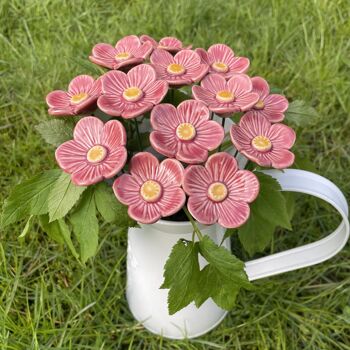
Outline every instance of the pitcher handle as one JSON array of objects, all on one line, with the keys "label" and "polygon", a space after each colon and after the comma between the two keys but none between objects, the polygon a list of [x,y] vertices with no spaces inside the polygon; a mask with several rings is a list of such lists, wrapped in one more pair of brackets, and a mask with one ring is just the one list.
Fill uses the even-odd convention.
[{"label": "pitcher handle", "polygon": [[324,238],[312,243],[261,258],[246,262],[244,267],[250,281],[282,273],[317,264],[329,259],[338,253],[345,245],[349,237],[348,205],[345,197],[338,187],[327,179],[319,175],[306,171],[294,169],[287,169],[283,172],[275,170],[267,170],[263,172],[269,175],[276,179],[280,184],[283,191],[288,191],[308,194],[322,199],[329,203],[339,212],[342,217],[342,221],[336,230]]}]

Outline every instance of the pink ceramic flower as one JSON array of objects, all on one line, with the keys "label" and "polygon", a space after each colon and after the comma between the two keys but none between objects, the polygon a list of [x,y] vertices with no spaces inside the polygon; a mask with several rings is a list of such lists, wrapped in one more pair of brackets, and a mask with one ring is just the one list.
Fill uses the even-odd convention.
[{"label": "pink ceramic flower", "polygon": [[90,75],[79,75],[71,81],[68,87],[68,91],[56,90],[49,93],[46,98],[46,101],[49,107],[48,112],[51,115],[59,116],[66,115],[75,115],[87,110],[95,104],[101,92],[101,79],[94,80]]},{"label": "pink ceramic flower", "polygon": [[158,43],[155,39],[147,35],[141,35],[140,39],[142,43],[146,42],[150,42],[152,44],[153,48],[156,48],[163,49],[170,52],[177,52],[183,49],[191,49],[192,45],[186,46],[188,47],[183,47],[183,43],[181,41],[174,37],[166,37],[162,38]]},{"label": "pink ceramic flower", "polygon": [[193,100],[186,100],[180,104],[177,108],[170,104],[162,104],[155,106],[151,113],[151,117],[150,121],[154,130],[150,136],[150,141],[153,148],[158,152],[168,157],[175,157],[179,160],[191,164],[203,163],[208,158],[208,151],[212,150],[218,147],[224,138],[224,131],[221,125],[214,121],[210,120],[210,113],[207,107],[201,102]]},{"label": "pink ceramic flower", "polygon": [[237,150],[247,157],[249,159],[264,167],[273,167],[279,169],[287,168],[293,164],[295,158],[293,153],[288,150],[294,145],[296,137],[294,130],[287,126],[279,123],[271,125],[269,121],[261,115],[257,115],[252,112],[247,112],[241,119],[239,125],[233,125],[231,128],[231,139]]},{"label": "pink ceramic flower", "polygon": [[75,127],[73,137],[75,138],[62,144],[56,149],[56,159],[60,167],[67,173],[71,174],[71,179],[74,184],[84,186],[93,184],[101,181],[105,178],[110,178],[116,175],[124,166],[127,159],[127,152],[125,148],[126,142],[126,133],[124,128],[120,122],[115,120],[109,121],[105,124],[97,118],[89,116],[79,120]]},{"label": "pink ceramic flower", "polygon": [[234,74],[227,82],[224,77],[218,74],[210,74],[201,81],[201,86],[193,86],[192,88],[193,96],[207,105],[209,109],[215,113],[225,116],[237,112],[246,111],[253,107],[257,103],[259,96],[257,93],[252,91],[252,83],[250,78],[244,74]]},{"label": "pink ceramic flower", "polygon": [[158,78],[167,81],[172,86],[187,85],[200,80],[208,71],[208,65],[201,63],[201,60],[198,54],[191,50],[183,50],[177,53],[174,57],[167,51],[163,49],[155,49],[150,58],[151,62],[157,73]]},{"label": "pink ceramic flower", "polygon": [[146,42],[142,43],[138,37],[134,35],[130,35],[123,38],[116,43],[115,47],[109,44],[101,43],[94,46],[92,50],[92,55],[89,56],[90,61],[101,66],[111,69],[119,69],[126,66],[134,65],[142,63],[148,56],[151,52],[153,48],[151,42]]},{"label": "pink ceramic flower", "polygon": [[217,222],[222,226],[226,228],[235,228],[244,224],[249,217],[250,212],[250,208],[248,204],[255,200],[259,192],[259,183],[257,178],[252,172],[245,170],[239,170],[236,159],[228,153],[222,152],[211,155],[204,166],[198,165],[192,165],[185,169],[183,185],[184,190],[189,196],[187,207],[193,217],[201,223],[210,225]]},{"label": "pink ceramic flower", "polygon": [[99,108],[106,113],[112,116],[121,116],[127,119],[136,117],[150,110],[163,99],[167,92],[168,86],[167,82],[160,80],[156,80],[156,72],[150,65],[142,64],[133,68],[126,74],[120,71],[111,71],[105,74],[102,78],[102,96],[100,96],[97,103]]},{"label": "pink ceramic flower", "polygon": [[215,44],[210,47],[207,52],[201,48],[195,50],[200,56],[203,63],[209,64],[209,73],[215,73],[219,74],[223,76],[227,79],[231,78],[234,73],[244,73],[248,70],[250,63],[249,59],[245,57],[235,57],[233,52],[231,48],[226,45],[222,44]]},{"label": "pink ceramic flower", "polygon": [[128,213],[130,217],[139,222],[146,224],[150,224],[156,222],[162,217],[173,215],[182,208],[185,202],[186,196],[181,188],[181,184],[183,179],[183,168],[180,162],[174,159],[165,159],[160,164],[156,157],[147,152],[141,152],[132,157],[130,164],[130,174],[124,174],[117,178],[113,185],[114,193],[120,202],[128,206]]},{"label": "pink ceramic flower", "polygon": [[253,110],[254,114],[262,115],[268,120],[273,123],[279,122],[284,119],[284,113],[288,108],[288,100],[284,96],[277,94],[270,94],[270,89],[268,83],[263,78],[259,77],[255,77],[251,78],[253,86],[253,91],[259,94],[260,97],[258,102],[253,106]]}]

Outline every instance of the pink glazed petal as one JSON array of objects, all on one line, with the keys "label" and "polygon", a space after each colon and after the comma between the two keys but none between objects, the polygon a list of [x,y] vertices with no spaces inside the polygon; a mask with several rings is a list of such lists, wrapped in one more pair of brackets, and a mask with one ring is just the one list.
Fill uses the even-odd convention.
[{"label": "pink glazed petal", "polygon": [[[169,104],[160,104],[152,109],[150,122],[154,131],[150,134],[150,141],[153,148],[158,152],[168,157],[175,157],[179,160],[191,164],[202,163],[208,158],[208,152],[218,147],[224,138],[224,130],[217,122],[209,120],[210,116],[208,108],[201,102],[193,100],[187,100],[179,104],[177,108]],[[178,125],[187,123],[191,124],[194,130],[194,134],[192,139],[182,139],[178,136],[177,131]]]},{"label": "pink glazed petal", "polygon": [[[127,159],[127,153],[125,148],[126,140],[126,133],[124,128],[120,122],[115,120],[108,121],[105,125],[99,118],[92,117],[84,117],[76,124],[73,135],[74,139],[61,144],[56,151],[56,159],[59,165],[63,170],[71,175],[72,182],[77,185],[84,186],[90,185],[101,181],[105,178],[110,178],[117,174],[125,164]],[[87,155],[90,149],[95,146],[101,146],[105,148],[106,154],[104,158],[94,163],[90,162]]]},{"label": "pink glazed petal", "polygon": [[[221,152],[210,156],[205,166],[192,165],[185,169],[183,187],[185,191],[189,196],[188,203],[188,209],[193,217],[201,223],[206,224],[213,224],[217,222],[224,227],[229,228],[235,228],[240,226],[245,223],[249,216],[250,211],[248,204],[255,200],[259,192],[259,182],[255,175],[249,171],[239,170],[235,158],[227,153]],[[221,200],[216,202],[211,199],[208,194],[208,189],[211,184],[219,181],[227,187],[227,197]]]},{"label": "pink glazed petal", "polygon": [[[183,168],[180,162],[173,159],[167,159],[160,163],[156,157],[149,153],[145,152],[140,152],[131,159],[130,171],[131,175],[124,174],[117,178],[113,185],[114,192],[119,201],[129,206],[128,213],[134,219],[142,223],[149,224],[153,223],[164,216],[169,216],[177,212],[183,207],[186,198],[181,186],[183,178]],[[149,180],[155,181],[161,186],[162,192],[160,197],[153,202],[146,201],[142,196],[140,190],[144,182]]]},{"label": "pink glazed petal", "polygon": [[183,49],[190,49],[192,46],[183,47],[183,45],[181,41],[174,37],[165,37],[160,40],[159,43],[154,39],[151,37],[147,35],[142,35],[140,38],[141,42],[149,42],[152,44],[153,48],[158,48],[163,49],[170,52],[175,52],[179,51]]},{"label": "pink glazed petal", "polygon": [[[289,150],[294,144],[296,137],[294,130],[287,126],[279,123],[273,125],[265,118],[252,112],[247,112],[241,119],[239,125],[233,125],[231,129],[231,139],[238,151],[239,151],[249,159],[264,167],[273,167],[278,169],[282,169],[291,166],[294,161],[294,155]],[[260,151],[253,147],[252,141],[257,136],[265,136],[271,141],[271,149],[266,151]]]}]

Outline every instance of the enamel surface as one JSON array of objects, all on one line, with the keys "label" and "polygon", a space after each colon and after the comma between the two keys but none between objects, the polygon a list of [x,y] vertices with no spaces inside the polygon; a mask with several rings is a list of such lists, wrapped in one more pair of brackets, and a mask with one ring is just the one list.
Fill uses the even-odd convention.
[{"label": "enamel surface", "polygon": [[78,104],[83,101],[88,97],[88,94],[84,92],[81,92],[81,93],[73,95],[70,100],[72,104]]},{"label": "enamel surface", "polygon": [[96,145],[89,149],[89,150],[87,153],[87,160],[91,163],[98,163],[104,160],[107,154],[107,151],[105,147],[101,145]]},{"label": "enamel surface", "polygon": [[181,140],[188,141],[193,139],[196,135],[196,130],[194,126],[192,124],[188,123],[182,123],[180,124],[179,124],[176,130],[176,133],[177,137]]},{"label": "enamel surface", "polygon": [[142,90],[137,87],[130,87],[126,89],[125,89],[123,93],[123,98],[128,101],[131,102],[135,102],[139,100],[143,95],[143,94]]},{"label": "enamel surface", "polygon": [[226,185],[220,182],[215,182],[211,184],[208,189],[208,197],[215,202],[220,202],[224,200],[227,196],[228,195],[228,191]]},{"label": "enamel surface", "polygon": [[185,68],[180,64],[175,63],[171,63],[167,68],[167,72],[173,75],[180,75],[184,73],[185,73]]},{"label": "enamel surface", "polygon": [[225,73],[227,72],[229,68],[228,65],[222,62],[215,62],[212,64],[212,68],[217,72],[221,73]]},{"label": "enamel surface", "polygon": [[128,52],[121,52],[115,55],[115,59],[118,61],[123,61],[129,59],[132,55]]},{"label": "enamel surface", "polygon": [[255,104],[254,109],[260,110],[264,108],[265,106],[265,104],[263,100],[260,100]]},{"label": "enamel surface", "polygon": [[231,102],[233,101],[235,97],[233,93],[230,91],[226,90],[222,90],[216,93],[216,99],[220,102],[226,103]]},{"label": "enamel surface", "polygon": [[271,149],[272,145],[271,141],[267,137],[261,135],[254,137],[254,139],[252,141],[252,146],[258,151],[265,152],[263,151],[268,151]]},{"label": "enamel surface", "polygon": [[155,202],[161,197],[162,191],[161,185],[156,181],[152,180],[147,180],[149,181],[144,182],[140,190],[141,197],[146,201],[149,202]]}]

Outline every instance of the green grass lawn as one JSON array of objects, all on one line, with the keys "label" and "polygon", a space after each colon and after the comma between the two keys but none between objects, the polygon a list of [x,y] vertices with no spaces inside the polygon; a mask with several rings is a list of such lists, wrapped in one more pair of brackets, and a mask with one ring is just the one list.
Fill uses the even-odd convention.
[{"label": "green grass lawn", "polygon": [[[0,197],[2,202],[14,184],[34,174],[56,166],[52,147],[45,144],[34,128],[40,121],[48,119],[44,97],[49,91],[65,87],[74,75],[86,73],[98,76],[103,70],[89,62],[87,58],[93,45],[99,42],[113,43],[126,34],[147,34],[157,37],[172,35],[198,47],[207,47],[213,43],[221,42],[230,45],[238,55],[248,56],[251,60],[250,74],[264,76],[273,86],[282,88],[290,100],[305,99],[318,110],[320,116],[306,128],[298,128],[297,148],[311,159],[318,172],[336,182],[350,200],[350,81],[350,40],[349,1],[286,0],[236,1],[209,0],[205,1],[176,0],[94,1],[2,0],[0,6],[0,104],[1,108],[0,139]],[[317,266],[258,281],[255,290],[240,294],[237,306],[220,326],[205,336],[194,340],[170,341],[149,333],[133,320],[125,299],[125,267],[126,235],[113,226],[103,224],[98,255],[83,268],[66,249],[55,244],[34,224],[24,242],[19,242],[20,224],[0,232],[0,349],[221,349],[350,349],[350,251],[348,247],[336,257]],[[340,220],[334,212],[320,202],[299,196],[293,232],[279,231],[266,254],[316,240],[333,230]]]}]

